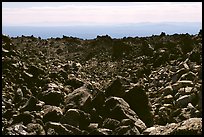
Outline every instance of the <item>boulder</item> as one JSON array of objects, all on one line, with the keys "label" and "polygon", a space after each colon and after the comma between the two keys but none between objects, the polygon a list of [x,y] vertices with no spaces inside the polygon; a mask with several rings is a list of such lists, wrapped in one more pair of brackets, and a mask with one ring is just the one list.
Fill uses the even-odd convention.
[{"label": "boulder", "polygon": [[147,127],[146,126],[143,122],[143,121],[140,120],[136,113],[132,110],[131,109],[128,103],[123,100],[122,98],[116,97],[108,97],[110,98],[106,99],[105,104],[105,109],[107,109],[107,111],[105,112],[109,113],[105,116],[112,118],[113,119],[119,120],[119,121],[123,119],[129,119],[133,121],[134,121],[135,126],[139,128],[139,130],[145,130],[143,129]]},{"label": "boulder", "polygon": [[140,133],[136,127],[126,126],[120,126],[114,130],[114,135],[140,135]]},{"label": "boulder", "polygon": [[38,99],[36,97],[32,96],[31,96],[27,102],[25,103],[26,104],[21,107],[23,108],[20,108],[20,112],[27,111],[37,110],[36,109],[36,105],[38,101]]},{"label": "boulder", "polygon": [[117,119],[106,118],[103,122],[102,127],[105,128],[113,130],[120,124],[120,121],[116,120]]},{"label": "boulder", "polygon": [[148,97],[144,89],[140,86],[136,86],[134,87],[127,92],[126,93],[124,97],[124,100],[129,104],[131,109],[136,112],[136,113],[139,117],[146,125],[148,127],[152,126],[153,124],[153,117],[151,111],[151,106],[150,108]]},{"label": "boulder", "polygon": [[60,120],[60,123],[64,124],[68,124],[82,129],[88,127],[88,126],[90,123],[90,115],[81,110],[77,109],[69,109],[65,114]]},{"label": "boulder", "polygon": [[46,133],[42,125],[41,125],[37,123],[30,123],[25,127],[27,127],[27,131],[29,134],[30,135],[46,135]]},{"label": "boulder", "polygon": [[66,80],[64,84],[66,85],[70,85],[75,89],[82,87],[84,84],[84,82],[74,76],[70,75],[68,75],[68,79]]},{"label": "boulder", "polygon": [[130,119],[123,119],[122,121],[121,119],[120,126],[127,126],[136,127],[141,134],[146,128],[147,128],[144,122],[139,119],[136,121],[134,121]]},{"label": "boulder", "polygon": [[112,130],[104,128],[98,128],[89,133],[89,135],[111,135],[112,134]]},{"label": "boulder", "polygon": [[119,97],[123,97],[125,93],[125,88],[123,84],[124,84],[124,79],[120,78],[122,77],[118,77],[114,80],[112,81],[114,82],[110,83],[110,84],[106,90],[105,89],[105,93],[106,97],[114,96]]},{"label": "boulder", "polygon": [[182,96],[175,101],[176,105],[180,107],[186,107],[188,104],[189,102],[190,104],[191,100],[190,95],[185,95],[183,96]]},{"label": "boulder", "polygon": [[171,123],[164,126],[159,126],[159,125],[148,128],[142,133],[145,135],[201,135],[202,133],[202,118],[191,118],[189,119],[188,119],[178,123]]},{"label": "boulder", "polygon": [[71,106],[70,108],[77,108],[81,109],[85,108],[91,104],[92,95],[89,93],[89,89],[83,86],[75,90],[71,93],[68,94],[65,98],[65,102],[66,106],[72,105]]},{"label": "boulder", "polygon": [[45,123],[50,121],[55,122],[59,122],[59,121],[63,114],[63,112],[61,108],[56,106],[45,105],[44,107],[43,105],[43,111],[42,109],[43,117],[43,122]]},{"label": "boulder", "polygon": [[21,123],[21,121],[24,125],[28,125],[27,124],[32,122],[32,119],[34,119],[34,116],[32,114],[31,115],[29,111],[26,111],[17,115],[15,115],[13,116],[13,120],[12,124]]},{"label": "boulder", "polygon": [[42,92],[41,95],[40,97],[39,95],[39,99],[45,102],[46,105],[51,105],[58,106],[63,103],[63,98],[64,100],[62,92],[59,90],[55,90],[51,88],[50,88],[47,90]]},{"label": "boulder", "polygon": [[[59,135],[73,135],[73,132],[69,130],[64,126],[60,123],[54,122],[48,122],[45,124],[45,128],[46,130],[48,135],[56,134]],[[49,129],[53,129],[55,131],[50,131]]]}]

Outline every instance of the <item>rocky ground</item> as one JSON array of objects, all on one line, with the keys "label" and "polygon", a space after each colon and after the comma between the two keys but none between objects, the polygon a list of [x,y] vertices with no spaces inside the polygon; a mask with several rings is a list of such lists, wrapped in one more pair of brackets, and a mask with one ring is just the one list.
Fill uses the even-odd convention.
[{"label": "rocky ground", "polygon": [[113,39],[108,36],[99,36],[92,40],[86,40],[70,37],[42,39],[31,36],[11,37],[2,35],[2,134],[7,135],[184,135],[202,135],[202,30],[197,35],[181,34],[168,35],[164,34],[148,37],[141,37],[117,39]]}]

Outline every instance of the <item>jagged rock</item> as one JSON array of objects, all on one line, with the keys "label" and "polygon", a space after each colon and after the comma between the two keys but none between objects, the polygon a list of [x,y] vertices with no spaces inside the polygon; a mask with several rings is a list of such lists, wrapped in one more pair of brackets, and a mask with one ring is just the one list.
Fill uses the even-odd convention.
[{"label": "jagged rock", "polygon": [[97,109],[98,110],[102,109],[103,106],[105,102],[105,93],[103,92],[98,92],[94,98],[93,98],[91,102],[92,106],[93,107]]},{"label": "jagged rock", "polygon": [[145,129],[143,128],[146,128],[146,125],[139,119],[137,115],[134,111],[130,109],[130,107],[127,102],[125,102],[122,98],[116,97],[109,97],[105,102],[105,108],[107,109],[107,113],[110,114],[106,116],[108,117],[121,121],[119,120],[126,119],[132,119],[130,120],[134,121],[136,127],[140,128],[141,131]]},{"label": "jagged rock", "polygon": [[41,95],[40,97],[39,95],[39,99],[45,102],[46,105],[50,105],[59,106],[62,102],[63,104],[63,98],[64,100],[62,92],[59,90],[55,90],[51,88],[47,90],[42,92]]},{"label": "jagged rock", "polygon": [[36,110],[37,106],[36,108],[36,105],[38,101],[36,97],[32,96],[31,96],[27,102],[26,102],[24,106],[21,106],[23,107],[19,110],[22,112],[27,110],[28,111]]},{"label": "jagged rock", "polygon": [[150,109],[148,97],[144,89],[140,86],[136,86],[134,87],[127,92],[126,93],[124,97],[124,98],[130,106],[132,110],[134,110],[141,120],[145,123],[147,127],[149,127],[153,125],[153,119],[151,111],[150,113],[151,107]]},{"label": "jagged rock", "polygon": [[27,131],[29,134],[30,135],[46,135],[46,133],[42,125],[41,125],[37,123],[30,123],[25,127],[27,127]]},{"label": "jagged rock", "polygon": [[49,121],[55,122],[59,122],[59,121],[63,114],[63,112],[61,108],[56,106],[45,105],[44,107],[43,105],[43,111],[42,109],[43,115],[43,122],[45,123]]},{"label": "jagged rock", "polygon": [[60,123],[64,124],[68,124],[79,128],[84,128],[88,127],[88,126],[90,123],[90,115],[86,113],[81,110],[77,109],[69,109],[65,114],[60,120]]},{"label": "jagged rock", "polygon": [[75,89],[82,87],[85,83],[79,79],[71,75],[68,75],[68,79],[65,81],[65,85],[70,85]]},{"label": "jagged rock", "polygon": [[[54,122],[48,122],[45,124],[45,128],[46,130],[48,135],[54,135],[52,134],[63,135],[73,135],[73,132],[69,130],[64,126],[60,123]],[[48,129],[55,129],[53,130],[55,131],[49,130],[49,131],[48,133]]]},{"label": "jagged rock", "polygon": [[26,131],[27,129],[28,128],[21,123],[17,123],[19,124],[15,124],[10,127],[9,127],[5,129],[6,131],[5,130],[5,135],[28,135],[28,132]]},{"label": "jagged rock", "polygon": [[113,96],[119,97],[123,97],[125,93],[125,89],[123,84],[124,82],[122,81],[124,81],[121,77],[117,77],[110,85],[110,87],[109,85],[105,92],[106,97]]},{"label": "jagged rock", "polygon": [[104,128],[98,128],[89,133],[89,135],[111,135],[112,131],[112,130]]},{"label": "jagged rock", "polygon": [[85,135],[87,134],[83,131],[85,130],[80,130],[80,129],[74,126],[67,124],[61,124],[65,127],[67,127],[65,128],[69,130],[74,133],[72,134],[75,135]]},{"label": "jagged rock", "polygon": [[13,120],[12,124],[20,123],[21,121],[24,125],[28,125],[27,124],[32,122],[32,119],[34,119],[34,116],[32,114],[31,115],[29,111],[26,111],[17,115],[15,115],[13,116]]},{"label": "jagged rock", "polygon": [[143,133],[145,135],[201,135],[202,133],[202,118],[191,118],[187,120],[186,120],[176,124],[176,123],[167,124],[166,126],[154,126],[146,129]]},{"label": "jagged rock", "polygon": [[191,100],[190,95],[186,95],[182,96],[175,101],[177,102],[175,102],[177,106],[182,107],[186,107],[189,102],[190,104]]},{"label": "jagged rock", "polygon": [[166,103],[173,103],[174,98],[173,97],[172,95],[168,95],[163,98],[164,99],[163,102]]},{"label": "jagged rock", "polygon": [[143,123],[139,118],[136,122],[130,119],[123,119],[120,124],[120,126],[129,126],[134,127],[135,126],[141,134],[146,128],[147,128],[145,124],[144,125],[144,121]]},{"label": "jagged rock", "polygon": [[120,121],[116,120],[117,119],[106,118],[103,123],[102,126],[104,128],[110,129],[113,130],[120,124]]},{"label": "jagged rock", "polygon": [[164,88],[159,92],[161,92],[163,96],[170,95],[168,94],[172,95],[173,93],[173,89],[171,85],[168,86]]},{"label": "jagged rock", "polygon": [[116,128],[114,132],[115,132],[114,135],[140,135],[140,133],[136,127],[126,126],[121,126],[117,128]]},{"label": "jagged rock", "polygon": [[70,105],[72,106],[69,108],[80,108],[78,109],[87,108],[85,107],[91,103],[91,100],[92,96],[89,92],[89,88],[88,90],[87,88],[83,86],[75,90],[71,93],[68,94],[65,98],[65,104]]}]

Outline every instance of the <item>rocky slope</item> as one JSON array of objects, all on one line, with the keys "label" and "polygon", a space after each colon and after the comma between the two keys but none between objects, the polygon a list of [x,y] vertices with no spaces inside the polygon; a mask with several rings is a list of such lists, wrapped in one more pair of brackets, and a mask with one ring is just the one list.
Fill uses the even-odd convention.
[{"label": "rocky slope", "polygon": [[42,39],[31,36],[9,37],[2,34],[2,134],[7,135],[115,135],[179,135],[187,134],[198,135],[202,134],[202,32],[196,35],[182,34],[167,35],[164,33],[158,36],[114,39],[108,36],[97,36],[97,38],[92,40],[86,40],[70,37]]}]

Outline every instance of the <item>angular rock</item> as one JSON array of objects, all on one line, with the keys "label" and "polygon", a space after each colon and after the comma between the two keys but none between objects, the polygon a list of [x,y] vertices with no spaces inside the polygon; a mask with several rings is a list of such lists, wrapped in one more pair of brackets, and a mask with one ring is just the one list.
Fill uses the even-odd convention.
[{"label": "angular rock", "polygon": [[46,135],[45,131],[42,125],[41,125],[37,123],[38,124],[34,123],[29,123],[27,126],[27,131],[29,134],[30,135]]},{"label": "angular rock", "polygon": [[120,121],[113,119],[110,118],[106,118],[103,123],[102,126],[104,128],[110,129],[113,130],[120,124]]},{"label": "angular rock", "polygon": [[21,122],[25,125],[27,125],[27,124],[32,122],[32,119],[34,119],[34,116],[32,114],[31,115],[29,111],[26,111],[17,115],[15,115],[13,116],[13,120],[12,124],[18,123],[22,123]]},{"label": "angular rock", "polygon": [[65,114],[60,120],[60,123],[64,124],[68,124],[79,128],[84,128],[88,127],[88,126],[90,123],[90,115],[86,113],[81,110],[77,109],[69,109]]},{"label": "angular rock", "polygon": [[91,103],[91,100],[92,96],[89,92],[89,88],[88,90],[87,88],[82,86],[82,87],[79,88],[75,90],[71,93],[68,94],[65,98],[65,104],[70,104],[73,106],[70,108],[76,108],[83,109],[81,108],[85,107]]},{"label": "angular rock", "polygon": [[150,110],[151,110],[151,106],[150,108],[148,97],[144,89],[140,86],[136,86],[134,87],[127,92],[126,93],[124,97],[124,100],[129,104],[131,109],[136,112],[136,113],[139,117],[146,125],[148,127],[152,126],[153,124],[153,118],[152,114]]},{"label": "angular rock", "polygon": [[70,85],[75,89],[82,87],[84,84],[84,82],[77,78],[73,77],[67,77],[69,78],[65,81],[65,85]]},{"label": "angular rock", "polygon": [[141,131],[145,129],[146,127],[146,126],[139,118],[136,113],[132,110],[131,109],[127,102],[125,102],[122,98],[116,97],[109,97],[105,102],[105,108],[107,109],[107,113],[110,114],[106,116],[109,117],[120,121],[120,120],[124,119],[128,119],[132,120],[136,127],[138,127]]},{"label": "angular rock", "polygon": [[98,128],[89,133],[89,135],[111,135],[112,131],[112,130],[104,128]]},{"label": "angular rock", "polygon": [[177,102],[175,102],[177,106],[184,107],[185,107],[189,104],[188,103],[192,102],[191,101],[190,95],[185,95],[183,96],[182,96],[175,101]]},{"label": "angular rock", "polygon": [[110,87],[109,85],[105,92],[106,97],[113,96],[119,97],[123,97],[125,93],[125,89],[123,85],[124,81],[123,83],[124,80],[120,77],[117,77],[110,85]]},{"label": "angular rock", "polygon": [[21,107],[20,112],[27,111],[37,110],[36,109],[36,105],[38,101],[38,100],[36,97],[32,96],[31,96],[27,102],[26,102],[24,106],[22,106],[22,109]]},{"label": "angular rock", "polygon": [[55,132],[59,135],[73,135],[73,132],[67,129],[66,127],[59,123],[55,122],[48,122],[45,124],[45,128],[48,133],[48,130],[49,128],[54,129],[54,133]]},{"label": "angular rock", "polygon": [[140,133],[136,127],[126,126],[121,126],[117,128],[114,130],[114,135],[140,135]]},{"label": "angular rock", "polygon": [[58,90],[57,91],[52,89],[48,89],[47,91],[42,92],[42,95],[38,98],[43,101],[44,101],[46,105],[50,105],[59,106],[62,102],[63,104],[63,98],[64,100],[62,92]]},{"label": "angular rock", "polygon": [[45,123],[50,121],[55,122],[59,122],[59,121],[63,114],[63,112],[61,108],[56,106],[45,105],[43,108],[42,113],[43,111],[43,122]]}]

